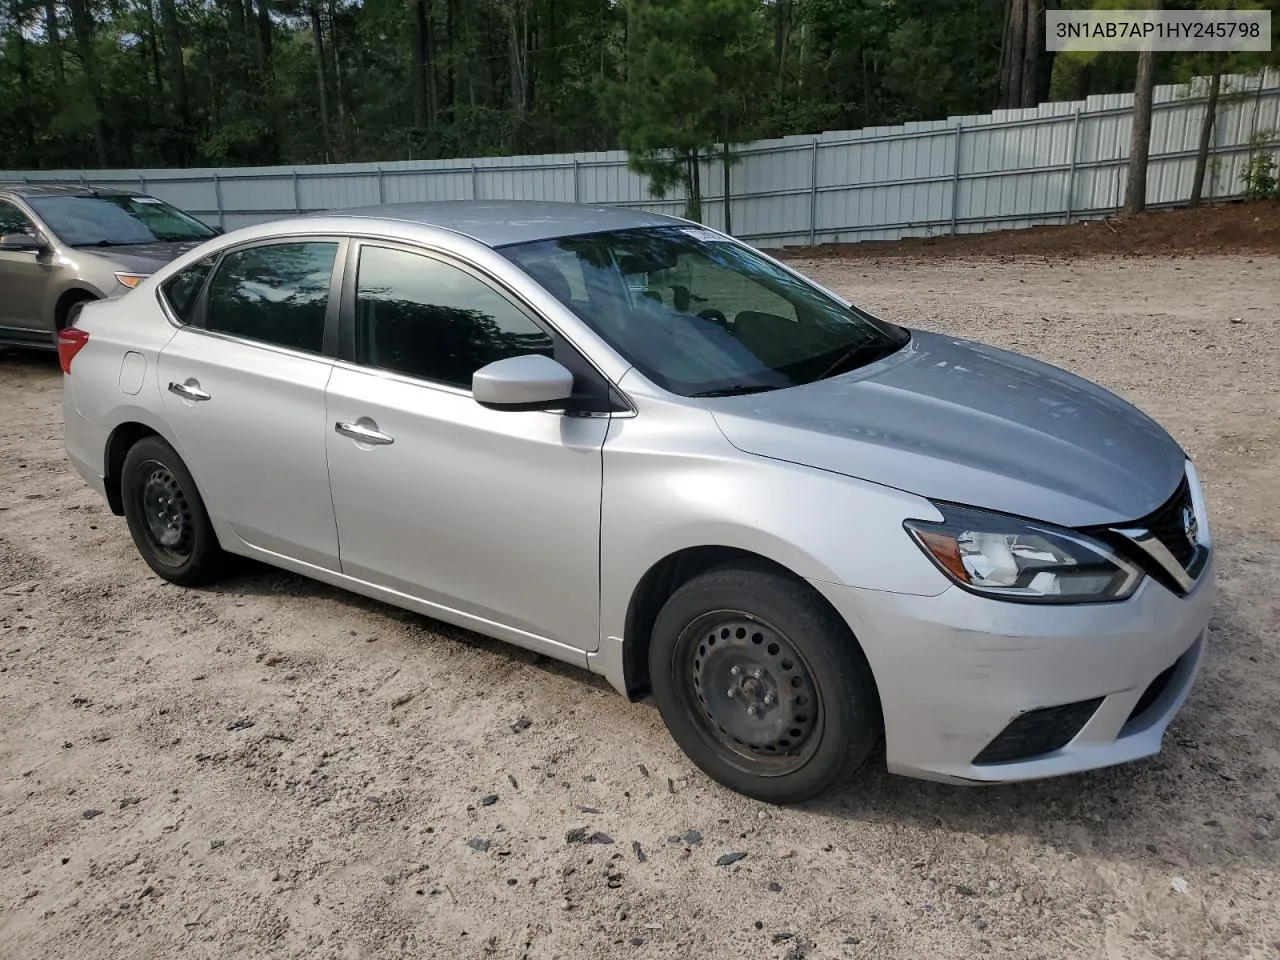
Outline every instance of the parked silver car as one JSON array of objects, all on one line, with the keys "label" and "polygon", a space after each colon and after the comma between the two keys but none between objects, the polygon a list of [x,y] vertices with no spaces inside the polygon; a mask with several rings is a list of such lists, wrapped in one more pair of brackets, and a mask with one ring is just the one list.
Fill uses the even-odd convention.
[{"label": "parked silver car", "polygon": [[83,303],[125,292],[176,256],[217,235],[218,231],[167,203],[147,195],[82,185],[36,183],[21,185],[0,185],[0,345],[55,349],[55,333],[66,325]]},{"label": "parked silver car", "polygon": [[746,245],[693,223],[624,209],[563,204],[462,202],[373,208],[297,218],[241,230],[194,249],[124,296],[90,305],[60,338],[68,456],[125,520],[142,556],[163,579],[190,585],[215,576],[224,552],[245,555],[586,667],[632,698],[651,690],[671,734],[699,767],[727,786],[766,801],[791,802],[826,790],[860,766],[883,735],[891,772],[958,782],[1023,780],[1098,767],[1154,754],[1197,674],[1213,599],[1212,551],[1200,481],[1179,444],[1138,410],[1088,381],[1020,355],[879,320]]}]

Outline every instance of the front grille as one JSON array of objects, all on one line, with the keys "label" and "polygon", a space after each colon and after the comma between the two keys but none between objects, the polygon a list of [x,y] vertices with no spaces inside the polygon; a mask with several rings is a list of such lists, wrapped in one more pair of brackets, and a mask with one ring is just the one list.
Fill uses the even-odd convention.
[{"label": "front grille", "polygon": [[1184,520],[1184,511],[1190,509],[1194,512],[1187,479],[1184,477],[1173,497],[1148,517],[1139,521],[1134,525],[1145,527],[1165,546],[1182,567],[1186,569],[1190,564],[1195,552],[1196,544],[1188,537]]},{"label": "front grille", "polygon": [[1164,691],[1170,682],[1179,663],[1175,663],[1159,674],[1147,687],[1131,712],[1125,723],[1131,722],[1146,712]]},{"label": "front grille", "polygon": [[1018,716],[980,752],[973,762],[976,766],[1014,762],[1032,759],[1058,750],[1070,742],[1082,729],[1102,702],[1103,697],[1083,701],[1032,710]]}]

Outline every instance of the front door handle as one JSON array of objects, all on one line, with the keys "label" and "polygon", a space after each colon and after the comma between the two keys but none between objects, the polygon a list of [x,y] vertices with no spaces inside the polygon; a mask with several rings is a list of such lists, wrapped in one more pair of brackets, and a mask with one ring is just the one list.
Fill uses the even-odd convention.
[{"label": "front door handle", "polygon": [[376,425],[365,417],[355,423],[341,421],[335,422],[335,432],[362,443],[373,445],[388,445],[394,442],[393,437],[376,429]]},{"label": "front door handle", "polygon": [[206,401],[211,399],[211,395],[199,387],[198,382],[193,379],[189,379],[182,383],[172,382],[168,383],[168,391],[186,400],[195,401]]}]

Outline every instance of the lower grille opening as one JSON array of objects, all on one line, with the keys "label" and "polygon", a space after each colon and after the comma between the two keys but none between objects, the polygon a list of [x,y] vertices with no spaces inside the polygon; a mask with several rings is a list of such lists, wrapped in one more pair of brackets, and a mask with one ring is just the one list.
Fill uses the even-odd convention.
[{"label": "lower grille opening", "polygon": [[1015,718],[980,752],[973,762],[976,766],[1023,761],[1051,753],[1068,744],[1091,718],[1104,698],[1093,699],[1028,711]]},{"label": "lower grille opening", "polygon": [[1179,663],[1175,663],[1159,674],[1147,687],[1131,712],[1126,722],[1131,722],[1145,713],[1155,702],[1168,686]]}]

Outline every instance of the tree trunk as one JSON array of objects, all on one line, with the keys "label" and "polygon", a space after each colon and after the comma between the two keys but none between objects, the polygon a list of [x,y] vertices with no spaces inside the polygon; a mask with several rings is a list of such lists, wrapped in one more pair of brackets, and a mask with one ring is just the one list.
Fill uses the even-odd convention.
[{"label": "tree trunk", "polygon": [[308,0],[308,9],[311,25],[322,137],[322,153],[324,162],[329,162],[332,157],[332,140],[330,124],[327,87],[328,82],[320,12],[316,0]]},{"label": "tree trunk", "polygon": [[686,203],[685,218],[697,222],[702,223],[701,200],[700,167],[700,156],[697,148],[693,148],[686,155]]},{"label": "tree trunk", "polygon": [[722,158],[724,186],[724,230],[726,234],[732,235],[731,195],[731,160],[730,143],[724,141]]},{"label": "tree trunk", "polygon": [[1222,54],[1215,51],[1212,58],[1212,72],[1205,112],[1201,126],[1191,192],[1189,204],[1194,207],[1201,203],[1205,176],[1221,86],[1222,70]]},{"label": "tree trunk", "polygon": [[1020,105],[1022,92],[1024,65],[1026,59],[1028,0],[1010,0],[1009,10],[1005,34],[1005,50],[1002,60],[998,108],[1011,108]]},{"label": "tree trunk", "polygon": [[49,45],[59,106],[65,102],[65,90],[66,86],[62,44],[55,0],[45,0],[44,5],[46,34]]},{"label": "tree trunk", "polygon": [[414,127],[423,131],[428,125],[427,90],[426,74],[428,61],[427,46],[428,35],[427,24],[428,14],[426,0],[414,0],[412,8],[413,27],[411,42],[411,77],[410,86],[412,97]]},{"label": "tree trunk", "polygon": [[1021,86],[1018,96],[1018,105],[1024,108],[1037,106],[1041,76],[1041,61],[1045,56],[1044,45],[1045,5],[1044,0],[1028,0],[1025,17],[1025,38],[1022,69]]},{"label": "tree trunk", "polygon": [[341,60],[337,10],[335,0],[328,0],[328,7],[330,30],[329,52],[332,58],[334,93],[334,101],[337,111],[337,126],[334,147],[335,159],[339,161],[345,160],[349,155],[349,113],[347,107],[347,90],[343,80],[343,70]]},{"label": "tree trunk", "polygon": [[270,83],[270,72],[273,42],[269,0],[257,0],[257,38],[259,54],[259,59],[264,69],[264,83]]},{"label": "tree trunk", "polygon": [[18,112],[20,129],[20,141],[24,148],[23,164],[33,161],[34,131],[33,119],[31,67],[29,49],[29,45],[22,32],[22,25],[18,24],[11,35],[16,48],[15,57],[20,89],[20,107]]},{"label": "tree trunk", "polygon": [[[1128,168],[1128,179],[1123,209],[1126,215],[1136,214],[1145,209],[1147,173],[1152,122],[1152,109],[1155,68],[1155,50],[1149,48],[1140,50],[1135,85],[1131,144]],[[1160,0],[1156,1],[1152,9],[1160,9]]]},{"label": "tree trunk", "polygon": [[98,66],[94,46],[94,34],[93,21],[87,5],[87,0],[67,0],[71,15],[73,32],[86,83],[89,89],[93,114],[92,127],[98,164],[102,169],[108,166],[107,136],[104,118],[104,107]]},{"label": "tree trunk", "polygon": [[177,119],[177,148],[178,164],[185,165],[189,159],[189,110],[184,61],[178,22],[174,0],[159,0],[161,19],[160,24],[165,70],[169,87],[171,106]]}]

